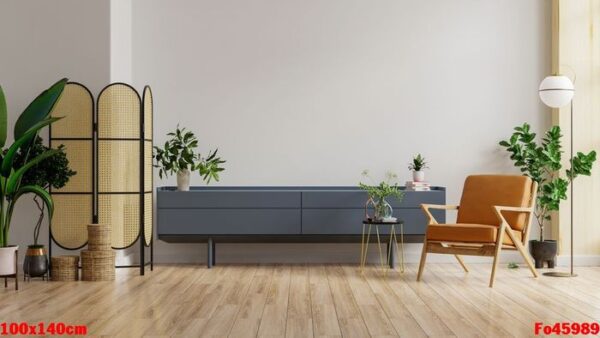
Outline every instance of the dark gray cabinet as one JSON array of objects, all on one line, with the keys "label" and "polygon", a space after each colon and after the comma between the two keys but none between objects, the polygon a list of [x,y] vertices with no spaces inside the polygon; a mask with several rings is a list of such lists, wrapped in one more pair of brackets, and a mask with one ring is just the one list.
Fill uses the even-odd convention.
[{"label": "dark gray cabinet", "polygon": [[[335,242],[360,241],[366,193],[355,187],[193,187],[187,192],[179,192],[173,187],[159,187],[157,191],[157,230],[159,239],[169,242],[209,242],[209,267],[215,262],[215,242]],[[409,242],[422,241],[427,220],[420,208],[420,204],[446,204],[445,187],[433,187],[431,191],[423,192],[406,191],[402,202],[393,199],[389,201],[394,209],[394,216],[404,221],[405,240]],[[445,211],[435,209],[434,216],[441,222],[445,221]]]}]

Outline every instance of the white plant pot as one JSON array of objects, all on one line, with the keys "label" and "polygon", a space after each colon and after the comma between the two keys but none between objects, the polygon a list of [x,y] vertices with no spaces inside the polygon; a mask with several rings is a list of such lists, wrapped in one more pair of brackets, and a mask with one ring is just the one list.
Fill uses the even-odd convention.
[{"label": "white plant pot", "polygon": [[10,246],[8,247],[0,247],[0,275],[11,275],[16,273],[16,266],[15,261],[16,257],[16,253],[18,249],[18,246]]},{"label": "white plant pot", "polygon": [[186,169],[179,171],[177,174],[177,186],[179,191],[189,191],[190,183],[190,171],[187,169]]},{"label": "white plant pot", "polygon": [[413,171],[413,181],[417,182],[421,182],[425,181],[425,172],[423,171]]}]

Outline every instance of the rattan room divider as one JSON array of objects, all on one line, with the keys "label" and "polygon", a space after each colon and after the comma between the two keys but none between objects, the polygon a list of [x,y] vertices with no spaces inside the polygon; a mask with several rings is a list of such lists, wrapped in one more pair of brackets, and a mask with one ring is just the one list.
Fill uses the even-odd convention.
[{"label": "rattan room divider", "polygon": [[[121,267],[139,267],[142,276],[146,265],[153,269],[153,228],[152,122],[153,111],[152,92],[149,86],[145,86],[142,99],[133,86],[123,83],[114,83],[107,86],[99,93],[96,105],[90,91],[80,83],[68,83],[52,115],[65,117],[49,127],[50,147],[65,144],[65,150],[71,166],[77,173],[63,188],[50,190],[55,202],[55,214],[50,224],[49,239],[49,253],[51,257],[53,243],[66,250],[79,250],[87,244],[87,223],[109,224],[112,229],[112,249],[125,249],[139,243],[140,264],[116,266]],[[150,249],[150,260],[145,262],[146,247]]]}]

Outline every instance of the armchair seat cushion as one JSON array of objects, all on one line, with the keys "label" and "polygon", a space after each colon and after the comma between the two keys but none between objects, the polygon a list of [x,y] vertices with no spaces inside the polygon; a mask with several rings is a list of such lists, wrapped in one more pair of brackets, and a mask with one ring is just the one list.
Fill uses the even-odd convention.
[{"label": "armchair seat cushion", "polygon": [[[498,229],[498,227],[494,225],[472,224],[464,224],[431,224],[428,226],[426,236],[428,241],[454,242],[465,243],[495,243]],[[504,234],[503,240],[503,244],[513,246],[514,244],[508,235]],[[522,239],[522,234],[520,231],[510,230],[520,242]]]}]

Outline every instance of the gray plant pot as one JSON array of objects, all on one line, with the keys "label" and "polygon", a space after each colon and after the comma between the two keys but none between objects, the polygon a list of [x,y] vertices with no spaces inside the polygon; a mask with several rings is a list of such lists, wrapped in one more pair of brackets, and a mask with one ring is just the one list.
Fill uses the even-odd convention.
[{"label": "gray plant pot", "polygon": [[556,263],[557,251],[558,248],[556,240],[546,240],[542,241],[534,240],[529,241],[529,249],[531,254],[535,261],[535,267],[538,269],[543,267],[546,261],[548,268],[554,268]]}]

